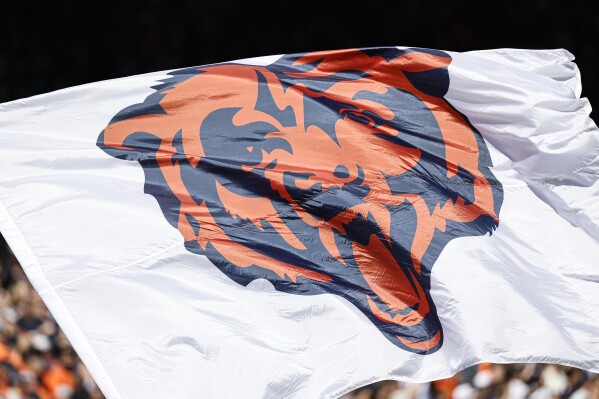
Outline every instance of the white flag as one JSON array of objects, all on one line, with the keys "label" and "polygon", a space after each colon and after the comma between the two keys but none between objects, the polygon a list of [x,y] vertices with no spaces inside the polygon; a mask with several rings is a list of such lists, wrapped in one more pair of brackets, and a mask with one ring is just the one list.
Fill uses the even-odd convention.
[{"label": "white flag", "polygon": [[581,95],[580,74],[567,50],[530,51],[509,49],[458,53],[426,49],[389,47],[272,56],[142,75],[80,86],[0,105],[0,229],[31,281],[108,398],[335,398],[357,387],[387,378],[415,382],[444,378],[478,362],[544,362],[564,364],[599,372],[599,130],[589,117],[590,105]]}]

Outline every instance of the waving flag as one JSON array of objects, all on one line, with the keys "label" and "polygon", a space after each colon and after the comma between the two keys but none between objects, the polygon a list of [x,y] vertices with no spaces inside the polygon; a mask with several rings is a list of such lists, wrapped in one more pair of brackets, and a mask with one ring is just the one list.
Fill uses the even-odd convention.
[{"label": "waving flag", "polygon": [[108,398],[216,397],[221,398],[335,398],[360,385],[386,378],[415,381],[443,378],[477,362],[554,362],[599,371],[599,131],[589,117],[590,104],[580,97],[580,76],[568,51],[503,50],[457,53],[426,49],[389,47],[273,56],[169,71],[91,84],[5,104],[0,107],[0,228],[30,278]]}]

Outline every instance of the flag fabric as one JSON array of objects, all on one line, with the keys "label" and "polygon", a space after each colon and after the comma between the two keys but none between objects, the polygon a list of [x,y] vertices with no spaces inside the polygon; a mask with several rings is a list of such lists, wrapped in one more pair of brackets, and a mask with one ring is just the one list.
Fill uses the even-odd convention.
[{"label": "flag fabric", "polygon": [[580,74],[567,50],[492,50],[460,53],[417,48],[385,47],[271,56],[154,73],[84,85],[0,105],[0,229],[32,283],[108,398],[336,398],[359,386],[387,378],[419,382],[447,377],[478,362],[545,362],[569,365],[599,372],[599,131],[589,116],[592,107],[581,96]]}]

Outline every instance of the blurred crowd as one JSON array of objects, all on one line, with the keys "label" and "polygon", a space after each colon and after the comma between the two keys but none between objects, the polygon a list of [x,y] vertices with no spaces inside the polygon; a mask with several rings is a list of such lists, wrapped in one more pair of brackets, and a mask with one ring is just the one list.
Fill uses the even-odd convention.
[{"label": "blurred crowd", "polygon": [[415,384],[392,381],[383,381],[359,389],[342,397],[342,399],[567,399],[599,399],[599,377],[594,374],[574,368],[549,364],[494,364],[484,363],[469,368],[448,379],[435,381],[430,383]]},{"label": "blurred crowd", "polygon": [[69,342],[56,323],[40,298],[29,283],[22,269],[0,236],[0,399],[99,399],[104,398],[87,370],[72,348]]},{"label": "blurred crowd", "polygon": [[[29,283],[21,267],[0,235],[0,399],[100,399],[104,397],[87,370],[70,345],[40,298]],[[342,399],[565,399],[599,399],[599,376],[571,367],[537,364],[515,365],[480,364],[467,369],[451,378],[422,384],[414,384],[391,381],[378,382],[344,395]]]}]

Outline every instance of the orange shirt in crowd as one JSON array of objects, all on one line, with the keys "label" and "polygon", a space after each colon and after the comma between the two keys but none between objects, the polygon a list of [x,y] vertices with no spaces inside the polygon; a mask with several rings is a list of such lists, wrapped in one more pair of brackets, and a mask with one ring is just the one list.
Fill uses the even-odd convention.
[{"label": "orange shirt in crowd", "polygon": [[75,381],[75,377],[72,372],[71,372],[60,364],[54,364],[45,372],[42,378],[42,383],[47,389],[50,393],[54,393],[59,386],[64,385],[68,385],[74,392],[76,384]]},{"label": "orange shirt in crowd", "polygon": [[459,383],[457,375],[449,378],[435,381],[432,382],[434,388],[437,392],[441,392],[443,398],[452,399],[452,393]]}]

